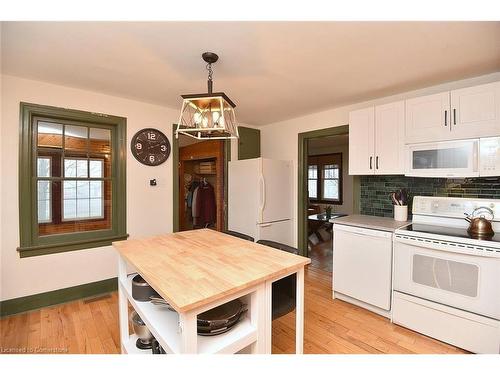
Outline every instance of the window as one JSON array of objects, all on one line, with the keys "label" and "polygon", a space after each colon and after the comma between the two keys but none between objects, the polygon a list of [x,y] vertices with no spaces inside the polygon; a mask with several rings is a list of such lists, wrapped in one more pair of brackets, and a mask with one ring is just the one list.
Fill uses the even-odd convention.
[{"label": "window", "polygon": [[335,153],[326,155],[310,156],[308,158],[308,195],[311,202],[337,204],[342,204],[342,153]]},{"label": "window", "polygon": [[[125,219],[125,145],[126,122],[124,118],[21,103],[21,114],[20,205],[21,244],[18,250],[22,257],[108,245],[115,240],[126,238]],[[37,162],[32,166],[32,160]]]},{"label": "window", "polygon": [[316,165],[309,165],[308,168],[308,194],[309,198],[313,198],[314,199],[318,197],[317,192],[318,194],[318,166]]}]

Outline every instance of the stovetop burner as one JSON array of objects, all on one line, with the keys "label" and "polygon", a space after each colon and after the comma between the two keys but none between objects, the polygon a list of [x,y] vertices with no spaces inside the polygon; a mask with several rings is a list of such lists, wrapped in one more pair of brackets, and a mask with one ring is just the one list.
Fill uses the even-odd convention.
[{"label": "stovetop burner", "polygon": [[414,223],[399,229],[402,231],[425,233],[445,236],[458,238],[462,238],[474,240],[479,240],[491,242],[500,243],[500,234],[496,234],[492,236],[486,237],[476,237],[472,236],[468,233],[466,228],[450,227],[441,226],[435,225]]}]

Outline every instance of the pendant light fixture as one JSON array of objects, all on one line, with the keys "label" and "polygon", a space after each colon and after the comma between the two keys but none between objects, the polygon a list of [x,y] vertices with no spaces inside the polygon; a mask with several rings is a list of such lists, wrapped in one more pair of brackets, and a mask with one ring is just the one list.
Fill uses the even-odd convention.
[{"label": "pendant light fixture", "polygon": [[206,52],[202,54],[203,60],[207,63],[208,77],[208,92],[201,94],[193,94],[181,95],[183,101],[179,120],[177,125],[176,138],[180,134],[184,134],[191,137],[202,140],[211,139],[226,139],[239,138],[234,112],[235,105],[224,92],[213,92],[212,69],[212,64],[218,60],[218,55],[211,52]]}]

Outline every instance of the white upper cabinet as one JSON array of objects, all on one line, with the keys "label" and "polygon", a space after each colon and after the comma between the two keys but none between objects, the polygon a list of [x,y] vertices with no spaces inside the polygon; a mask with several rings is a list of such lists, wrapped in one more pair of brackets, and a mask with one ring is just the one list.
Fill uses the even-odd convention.
[{"label": "white upper cabinet", "polygon": [[450,138],[450,124],[451,120],[450,105],[450,99],[449,92],[444,92],[436,94],[424,96],[406,100],[406,132],[405,139],[406,143],[413,143],[429,141],[446,140]]},{"label": "white upper cabinet", "polygon": [[350,112],[349,119],[349,174],[353,175],[386,174],[404,174],[404,162],[403,158],[404,146],[404,101],[379,106],[366,108]]},{"label": "white upper cabinet", "polygon": [[450,95],[451,101],[451,112],[452,116],[451,131],[453,139],[474,138],[481,137],[496,136],[500,135],[500,82],[487,84],[451,91]]},{"label": "white upper cabinet", "polygon": [[404,142],[405,104],[404,100],[375,107],[375,174],[404,174]]},{"label": "white upper cabinet", "polygon": [[374,106],[350,112],[349,115],[349,175],[359,175],[374,174]]},{"label": "white upper cabinet", "polygon": [[406,100],[406,130],[405,143],[414,143],[464,139],[495,136],[500,136],[500,82],[485,84]]}]

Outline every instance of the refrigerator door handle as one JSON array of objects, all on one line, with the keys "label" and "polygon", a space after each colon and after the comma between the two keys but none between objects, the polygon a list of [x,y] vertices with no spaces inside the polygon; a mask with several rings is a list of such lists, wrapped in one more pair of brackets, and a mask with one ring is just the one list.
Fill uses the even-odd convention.
[{"label": "refrigerator door handle", "polygon": [[263,211],[265,207],[266,201],[266,189],[264,176],[261,173],[259,180],[261,190],[260,199],[261,200],[259,210],[260,219],[262,222],[263,218]]},{"label": "refrigerator door handle", "polygon": [[258,226],[262,228],[264,227],[268,227],[272,226],[272,223],[267,223],[269,224],[258,224]]}]

